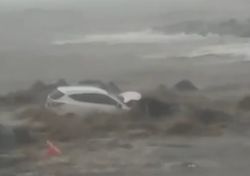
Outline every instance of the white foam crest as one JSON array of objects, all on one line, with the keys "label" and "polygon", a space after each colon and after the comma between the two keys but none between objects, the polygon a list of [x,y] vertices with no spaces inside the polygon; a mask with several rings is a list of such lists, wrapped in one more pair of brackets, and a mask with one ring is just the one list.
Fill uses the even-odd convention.
[{"label": "white foam crest", "polygon": [[200,48],[194,51],[189,54],[189,57],[197,57],[209,55],[225,55],[240,56],[244,56],[246,60],[247,57],[250,61],[250,42],[245,42],[243,43],[225,44],[221,45],[209,46]]},{"label": "white foam crest", "polygon": [[187,34],[183,33],[175,34],[167,34],[159,32],[156,32],[152,30],[142,30],[144,31],[130,32],[119,33],[105,34],[93,34],[87,35],[80,37],[79,36],[75,38],[62,40],[57,40],[52,43],[55,45],[76,44],[100,43],[111,44],[140,44],[161,43],[182,42],[193,41],[198,41],[203,40],[209,38],[216,38],[219,36],[212,34],[210,34],[206,36],[204,36],[196,34]]}]

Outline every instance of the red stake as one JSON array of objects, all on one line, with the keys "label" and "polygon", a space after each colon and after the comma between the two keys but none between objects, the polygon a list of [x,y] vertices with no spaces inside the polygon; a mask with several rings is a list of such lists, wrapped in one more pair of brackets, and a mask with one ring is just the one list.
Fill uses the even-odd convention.
[{"label": "red stake", "polygon": [[61,150],[50,141],[48,141],[50,140],[46,141],[47,147],[47,156],[52,157],[58,156],[62,154]]}]

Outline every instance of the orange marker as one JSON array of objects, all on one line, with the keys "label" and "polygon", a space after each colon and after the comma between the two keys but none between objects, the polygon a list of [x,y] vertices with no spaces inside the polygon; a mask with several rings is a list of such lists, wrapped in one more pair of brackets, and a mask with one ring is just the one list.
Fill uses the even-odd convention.
[{"label": "orange marker", "polygon": [[52,157],[58,156],[62,154],[61,150],[50,141],[49,140],[47,141],[46,142],[48,148],[47,149],[47,156]]}]

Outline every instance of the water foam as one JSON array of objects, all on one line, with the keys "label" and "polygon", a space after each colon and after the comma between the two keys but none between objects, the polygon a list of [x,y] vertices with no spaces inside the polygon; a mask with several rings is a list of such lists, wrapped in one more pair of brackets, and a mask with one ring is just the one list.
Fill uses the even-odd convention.
[{"label": "water foam", "polygon": [[119,33],[105,34],[91,34],[63,40],[57,40],[52,43],[55,45],[76,44],[84,44],[95,43],[116,44],[144,44],[165,43],[178,42],[197,41],[204,40],[208,38],[214,38],[219,36],[212,34],[207,35],[209,36],[204,36],[197,34],[187,34],[183,33],[173,34],[167,34],[150,30],[142,30],[144,31],[130,32]]},{"label": "water foam", "polygon": [[250,42],[245,42],[243,43],[223,44],[219,45],[209,46],[200,48],[194,51],[189,54],[189,57],[199,57],[209,55],[223,55],[240,56],[244,56],[244,57],[249,59],[250,61]]}]

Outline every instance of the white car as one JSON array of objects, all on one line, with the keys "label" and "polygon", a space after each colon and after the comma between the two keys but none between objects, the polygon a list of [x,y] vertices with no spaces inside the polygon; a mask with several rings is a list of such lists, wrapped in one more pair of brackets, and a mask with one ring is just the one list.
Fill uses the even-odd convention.
[{"label": "white car", "polygon": [[124,97],[119,99],[119,96],[112,95],[105,90],[100,88],[88,86],[68,86],[66,87],[59,87],[54,91],[48,95],[46,104],[46,108],[60,115],[84,115],[95,112],[104,112],[111,113],[123,111],[128,111],[130,108],[123,101]]}]

